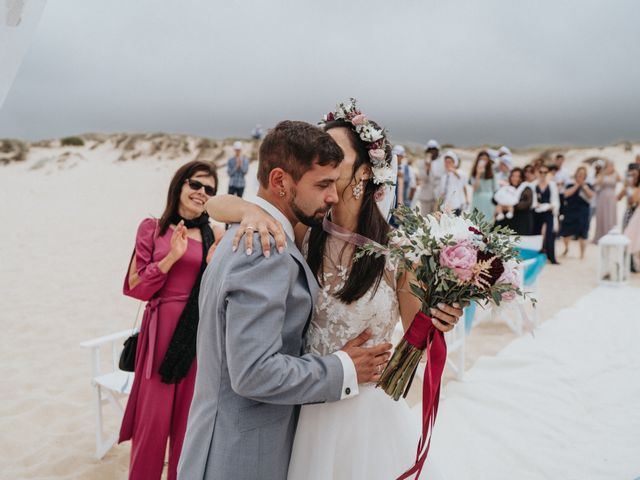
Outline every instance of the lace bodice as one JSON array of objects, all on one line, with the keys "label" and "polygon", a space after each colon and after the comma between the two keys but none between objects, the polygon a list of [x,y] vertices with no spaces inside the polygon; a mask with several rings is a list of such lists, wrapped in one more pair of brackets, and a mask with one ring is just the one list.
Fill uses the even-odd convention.
[{"label": "lace bodice", "polygon": [[[354,247],[334,237],[329,236],[325,248],[323,280],[314,305],[314,310],[306,338],[306,351],[320,355],[326,355],[341,349],[347,341],[351,340],[367,328],[371,329],[372,337],[364,346],[369,346],[384,342],[390,342],[395,327],[400,318],[399,307],[396,291],[396,267],[391,261],[387,262],[385,274],[373,296],[371,294],[376,284],[361,298],[347,305],[334,296],[343,286],[348,274]],[[303,246],[303,255],[308,255],[307,241]]]}]

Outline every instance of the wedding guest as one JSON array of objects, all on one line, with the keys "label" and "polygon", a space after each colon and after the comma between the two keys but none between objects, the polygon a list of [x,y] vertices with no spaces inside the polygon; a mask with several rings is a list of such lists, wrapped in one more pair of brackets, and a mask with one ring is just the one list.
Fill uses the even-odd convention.
[{"label": "wedding guest", "polygon": [[[630,169],[627,176],[623,190],[619,193],[617,199],[619,200],[626,199],[627,204],[623,219],[622,225],[623,231],[626,231],[632,217],[640,202],[640,170],[634,169]],[[640,265],[636,265],[633,254],[631,257],[631,271],[635,273],[639,270]]]},{"label": "wedding guest", "polygon": [[476,209],[480,211],[488,221],[492,221],[494,214],[494,206],[492,200],[495,189],[495,180],[493,172],[492,163],[489,154],[485,151],[480,151],[477,156],[471,171],[471,178],[470,182],[473,188],[472,203],[472,209]]},{"label": "wedding guest", "polygon": [[[397,145],[392,148],[392,155],[395,155],[397,160],[397,175],[395,191],[395,203],[394,207],[396,208],[401,205],[404,205],[404,194],[405,186],[404,169],[401,163],[401,159],[404,155],[405,152],[403,147],[401,145]],[[390,222],[392,226],[396,226],[395,219],[392,215]]]},{"label": "wedding guest", "polygon": [[564,194],[565,188],[567,184],[570,180],[570,175],[568,171],[564,166],[565,159],[564,155],[559,153],[555,156],[554,163],[554,175],[553,180],[556,184],[558,188],[560,204],[560,209],[559,214],[561,217],[564,213]]},{"label": "wedding guest", "polygon": [[407,157],[405,148],[401,145],[397,145],[393,147],[393,152],[397,157],[399,171],[399,175],[402,179],[402,188],[398,190],[398,198],[402,198],[402,204],[410,207],[412,203],[415,193],[417,184],[415,174]]},{"label": "wedding guest", "polygon": [[592,186],[586,182],[587,176],[587,171],[584,166],[580,166],[576,170],[573,183],[569,182],[566,186],[565,195],[564,217],[561,223],[559,235],[563,239],[564,245],[563,257],[567,255],[571,238],[578,239],[580,246],[580,258],[584,259],[589,228],[589,210],[590,200],[595,194]]},{"label": "wedding guest", "polygon": [[536,189],[537,180],[537,176],[534,165],[528,164],[523,168],[524,176],[524,180],[523,185],[532,190],[533,200],[531,208],[533,211],[538,205]]},{"label": "wedding guest", "polygon": [[[587,179],[587,183],[591,185],[595,185],[596,179],[598,175],[601,171],[605,164],[604,160],[598,159],[593,164],[594,168],[593,172],[589,172]],[[590,205],[589,224],[591,224],[591,221],[596,211],[596,195],[591,197]]]},{"label": "wedding guest", "polygon": [[467,178],[465,174],[459,168],[460,161],[457,155],[451,151],[447,151],[444,157],[445,169],[445,173],[441,180],[441,185],[440,187],[443,209],[451,211],[458,215],[460,215],[468,203],[466,190]]},{"label": "wedding guest", "polygon": [[147,302],[137,344],[134,380],[124,415],[118,442],[132,440],[129,479],[161,479],[169,439],[168,479],[175,479],[195,383],[195,344],[198,319],[198,298],[200,279],[207,263],[223,233],[222,229],[212,227],[205,211],[205,202],[216,194],[218,180],[215,165],[194,160],[179,168],[170,183],[165,210],[159,220],[151,218],[144,219],[138,227],[134,251],[124,283],[124,294]]},{"label": "wedding guest", "polygon": [[601,237],[607,234],[617,223],[616,200],[616,186],[621,180],[620,176],[616,171],[613,162],[609,160],[605,160],[605,165],[601,172],[597,175],[595,184],[596,198],[596,229],[593,241],[597,243]]},{"label": "wedding guest", "polygon": [[563,154],[557,154],[554,161],[557,170],[555,174],[553,179],[558,187],[560,195],[563,193],[566,185],[570,180],[570,175],[568,171],[564,166],[565,158]]},{"label": "wedding guest", "polygon": [[[510,205],[502,205],[496,202],[494,195],[494,201],[498,206],[500,212],[496,219],[496,224],[502,226],[506,226],[510,228],[518,235],[531,235],[533,228],[533,217],[531,207],[533,200],[533,194],[531,189],[526,187],[523,183],[524,179],[524,172],[520,167],[512,169],[509,178],[509,186],[515,189],[517,198],[517,203]],[[500,214],[504,214],[503,218]]]},{"label": "wedding guest", "polygon": [[[504,157],[508,157],[510,161],[512,154],[510,149],[506,146],[501,146],[497,151],[493,150],[490,150],[489,153],[492,159],[493,163],[494,173],[497,174],[500,170],[500,160]],[[508,172],[504,179],[504,184],[507,184]],[[514,167],[512,164],[510,168]]]},{"label": "wedding guest", "polygon": [[440,158],[440,147],[437,141],[431,139],[425,147],[425,159],[417,161],[417,178],[419,187],[417,193],[417,197],[420,206],[420,210],[423,215],[434,213],[438,207],[437,202],[442,175],[444,174],[444,163],[442,158]]},{"label": "wedding guest", "polygon": [[538,180],[535,186],[538,206],[534,208],[534,226],[533,233],[536,235],[543,235],[543,244],[542,253],[546,253],[547,257],[552,264],[558,264],[555,254],[555,242],[554,221],[559,209],[559,196],[556,184],[550,178],[549,168],[545,165],[538,167],[537,174]]},{"label": "wedding guest", "polygon": [[496,189],[500,187],[500,186],[509,185],[509,181],[510,173],[513,167],[513,163],[511,157],[508,155],[503,155],[498,157],[498,166],[497,173],[495,173]]},{"label": "wedding guest", "polygon": [[244,191],[246,184],[245,177],[249,168],[249,160],[246,156],[242,155],[242,144],[239,140],[233,143],[234,156],[230,158],[227,163],[227,171],[229,179],[228,194],[232,194],[241,197],[243,196]]}]

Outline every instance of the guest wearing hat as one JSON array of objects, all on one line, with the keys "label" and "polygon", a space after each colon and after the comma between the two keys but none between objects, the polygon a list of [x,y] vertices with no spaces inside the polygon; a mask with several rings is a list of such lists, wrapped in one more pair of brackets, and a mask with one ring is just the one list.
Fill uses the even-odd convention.
[{"label": "guest wearing hat", "polygon": [[513,163],[510,155],[505,155],[498,156],[498,169],[495,175],[496,181],[496,188],[500,188],[502,186],[509,185],[509,181],[510,173],[513,167]]},{"label": "guest wearing hat", "polygon": [[506,146],[502,146],[498,151],[498,156],[511,156],[512,154],[511,150]]},{"label": "guest wearing hat", "polygon": [[402,199],[402,204],[410,207],[416,190],[416,176],[406,156],[406,149],[401,145],[395,145],[392,151],[397,157],[398,167],[398,181],[397,198]]},{"label": "guest wearing hat", "polygon": [[437,202],[442,177],[445,173],[444,162],[440,155],[440,146],[436,140],[429,140],[425,147],[425,158],[417,161],[417,178],[419,186],[417,196],[422,214],[424,215],[432,213],[436,211],[438,207]]},{"label": "guest wearing hat", "polygon": [[444,156],[445,169],[445,173],[441,180],[441,184],[440,189],[442,201],[442,205],[445,210],[451,211],[458,215],[460,215],[468,203],[466,188],[465,188],[468,180],[466,175],[459,168],[460,162],[457,154],[451,151],[447,151]]},{"label": "guest wearing hat", "polygon": [[245,177],[249,168],[249,161],[247,157],[242,154],[242,143],[239,141],[235,141],[233,145],[234,152],[235,152],[234,156],[229,159],[227,164],[229,180],[228,193],[242,198],[245,188]]}]

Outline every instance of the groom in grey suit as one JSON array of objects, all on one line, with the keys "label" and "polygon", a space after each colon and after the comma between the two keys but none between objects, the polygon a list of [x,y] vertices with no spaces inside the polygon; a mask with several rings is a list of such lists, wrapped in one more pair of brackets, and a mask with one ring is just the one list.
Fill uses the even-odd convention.
[{"label": "groom in grey suit", "polygon": [[298,412],[298,405],[347,399],[358,394],[358,384],[377,380],[380,370],[388,359],[389,343],[365,349],[361,345],[369,338],[366,332],[348,343],[341,351],[322,357],[303,353],[304,337],[312,312],[317,283],[294,242],[293,226],[300,221],[309,226],[319,224],[328,210],[338,199],[335,185],[343,152],[328,134],[305,122],[284,121],[277,125],[265,138],[260,148],[258,205],[282,223],[288,238],[284,252],[276,252],[272,240],[271,251],[263,256],[258,238],[253,239],[253,255],[232,252],[232,239],[238,225],[232,227],[217,248],[203,276],[200,293],[200,317],[197,340],[197,369],[196,384],[178,470],[178,479],[271,480],[286,479]]}]

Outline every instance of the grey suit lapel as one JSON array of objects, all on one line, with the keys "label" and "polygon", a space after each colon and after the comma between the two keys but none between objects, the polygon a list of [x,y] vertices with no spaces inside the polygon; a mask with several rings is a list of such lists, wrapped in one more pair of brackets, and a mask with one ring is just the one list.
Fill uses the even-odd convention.
[{"label": "grey suit lapel", "polygon": [[319,290],[319,286],[315,277],[311,271],[306,261],[296,246],[294,242],[288,239],[289,243],[288,250],[291,255],[302,267],[305,273],[309,289],[312,299],[312,304],[315,303],[316,296]]}]

